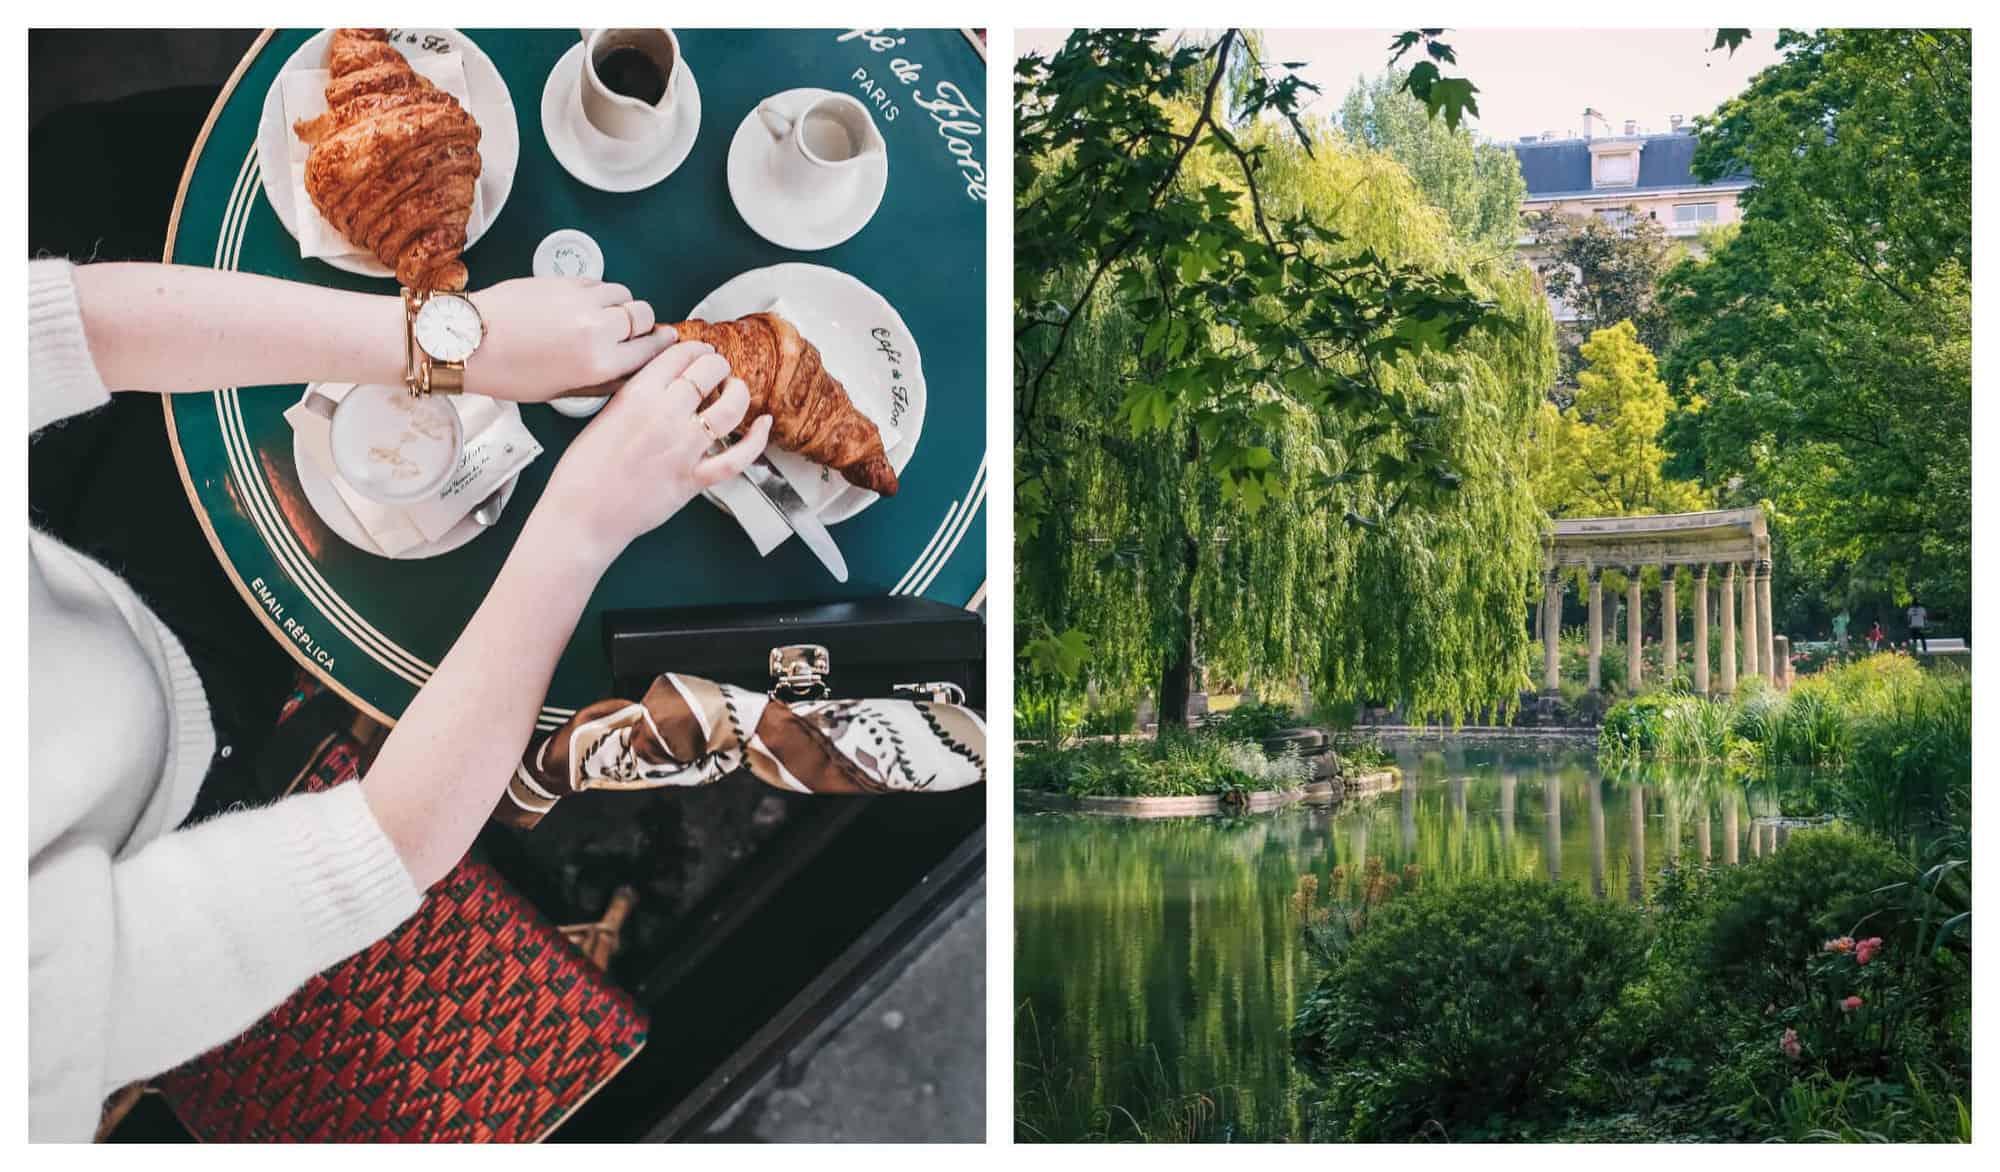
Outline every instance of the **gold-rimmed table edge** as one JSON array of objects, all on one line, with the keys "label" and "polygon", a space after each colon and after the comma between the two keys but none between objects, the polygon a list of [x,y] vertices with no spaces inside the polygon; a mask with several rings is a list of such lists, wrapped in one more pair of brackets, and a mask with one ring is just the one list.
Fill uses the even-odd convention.
[{"label": "gold-rimmed table edge", "polygon": [[[396,720],[320,667],[287,638],[251,592],[242,574],[238,571],[214,527],[192,479],[178,433],[173,396],[160,397],[168,439],[182,487],[204,535],[236,592],[277,642],[308,674],[371,718],[386,726],[394,726]],[[174,264],[174,250],[188,190],[211,133],[240,82],[278,30],[265,28],[243,55],[220,90],[192,146],[180,180],[170,214],[162,261]],[[959,29],[983,62],[987,61],[986,44],[973,28]],[[983,578],[964,608],[975,611],[985,600],[989,581]]]}]

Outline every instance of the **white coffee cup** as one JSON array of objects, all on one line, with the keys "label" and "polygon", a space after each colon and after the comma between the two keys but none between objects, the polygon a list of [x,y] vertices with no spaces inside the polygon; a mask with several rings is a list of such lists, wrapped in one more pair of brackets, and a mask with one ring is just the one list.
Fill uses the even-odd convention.
[{"label": "white coffee cup", "polygon": [[775,162],[777,183],[790,194],[804,197],[837,195],[872,158],[885,152],[886,146],[868,108],[858,100],[845,94],[829,94],[814,101],[793,116],[769,98],[757,107],[758,116],[777,145]]},{"label": "white coffee cup", "polygon": [[464,424],[452,396],[414,396],[402,387],[360,384],[336,402],[320,392],[307,395],[306,407],[331,421],[329,441],[337,474],[361,495],[380,504],[407,505],[436,496],[456,468],[464,449]]},{"label": "white coffee cup", "polygon": [[[572,131],[583,150],[602,165],[614,169],[638,166],[655,156],[674,132],[675,84],[681,58],[678,40],[672,29],[605,28],[583,30],[583,53],[576,100],[571,111]],[[651,103],[612,90],[598,71],[601,62],[621,52],[637,53],[651,63],[665,81],[659,100]]]}]

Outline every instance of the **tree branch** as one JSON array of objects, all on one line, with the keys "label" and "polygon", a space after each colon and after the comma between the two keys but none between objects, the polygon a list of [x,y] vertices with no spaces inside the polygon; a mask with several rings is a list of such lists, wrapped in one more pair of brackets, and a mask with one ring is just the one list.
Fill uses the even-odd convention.
[{"label": "tree branch", "polygon": [[[1124,256],[1140,235],[1136,227],[1120,239],[1098,264],[1088,280],[1071,313],[1064,319],[1049,354],[1029,383],[1022,403],[1021,430],[1024,436],[1033,430],[1046,377],[1063,352],[1074,323],[1083,315],[1096,288],[1109,268]],[[1216,45],[1214,70],[1207,85],[1199,114],[1180,144],[1167,169],[1149,195],[1148,207],[1153,209],[1177,176],[1186,158],[1205,126],[1212,127],[1214,99],[1226,70],[1228,52],[1239,31],[1233,28],[1226,31]]]}]

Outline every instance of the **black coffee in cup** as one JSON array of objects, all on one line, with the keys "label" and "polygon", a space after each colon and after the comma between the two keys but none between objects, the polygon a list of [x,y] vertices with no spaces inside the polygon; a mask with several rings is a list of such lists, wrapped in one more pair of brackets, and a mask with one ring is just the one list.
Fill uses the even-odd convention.
[{"label": "black coffee in cup", "polygon": [[631,46],[614,46],[595,60],[594,70],[605,87],[615,94],[634,99],[649,105],[656,105],[667,91],[668,77],[661,64],[645,51]]}]

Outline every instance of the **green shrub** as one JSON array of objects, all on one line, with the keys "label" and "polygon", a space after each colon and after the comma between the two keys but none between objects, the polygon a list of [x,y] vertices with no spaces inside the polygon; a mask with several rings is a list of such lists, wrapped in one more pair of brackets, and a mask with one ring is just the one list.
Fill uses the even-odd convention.
[{"label": "green shrub", "polygon": [[1298,787],[1310,778],[1310,766],[1294,750],[1269,759],[1256,744],[1230,741],[1210,733],[1169,730],[1154,739],[1086,742],[1053,749],[1039,745],[1022,749],[1016,756],[1016,785],[1021,788],[1077,796],[1176,797]]},{"label": "green shrub", "polygon": [[1810,979],[1809,965],[1827,939],[1850,935],[1889,935],[1898,898],[1888,890],[1909,876],[1904,860],[1876,841],[1847,829],[1829,829],[1795,832],[1777,853],[1718,874],[1716,906],[1699,959],[1705,970],[1746,1005],[1795,1004],[1805,999]]},{"label": "green shrub", "polygon": [[1598,901],[1566,885],[1507,879],[1423,890],[1386,904],[1304,1003],[1294,1024],[1294,1045],[1305,1065],[1325,1078],[1328,1090],[1315,1126],[1324,1138],[1403,1139],[1435,1124],[1456,1140],[1492,1134],[1519,1116],[1548,1108],[1539,1101],[1642,965],[1645,935],[1639,912]]},{"label": "green shrub", "polygon": [[[1587,689],[1588,671],[1588,641],[1586,628],[1576,628],[1562,636],[1559,642],[1559,664],[1561,677],[1566,680],[1580,681]],[[1615,644],[1606,641],[1600,660],[1600,691],[1621,695],[1627,692],[1627,665],[1620,627],[1621,641]],[[1646,666],[1656,667],[1658,662],[1656,653]],[[1648,678],[1658,679],[1656,673]]]},{"label": "green shrub", "polygon": [[1137,732],[1136,711],[1132,704],[1107,705],[1089,710],[1083,715],[1078,731],[1081,736],[1127,736]]},{"label": "green shrub", "polygon": [[1380,769],[1394,763],[1394,756],[1383,748],[1378,738],[1362,738],[1349,736],[1336,740],[1333,750],[1345,773],[1367,772]]},{"label": "green shrub", "polygon": [[1015,703],[1015,722],[1017,739],[1036,741],[1050,747],[1059,747],[1075,735],[1083,718],[1083,706],[1073,696],[1054,689],[1043,690],[1025,687],[1017,688]]},{"label": "green shrub", "polygon": [[1283,730],[1300,726],[1300,715],[1292,705],[1269,701],[1254,701],[1238,705],[1226,713],[1207,722],[1203,727],[1228,740],[1259,742]]},{"label": "green shrub", "polygon": [[1667,692],[1654,692],[1618,701],[1606,713],[1599,735],[1600,749],[1615,757],[1634,757],[1655,755],[1661,752],[1668,715],[1674,709],[1688,702],[1687,698]]}]

